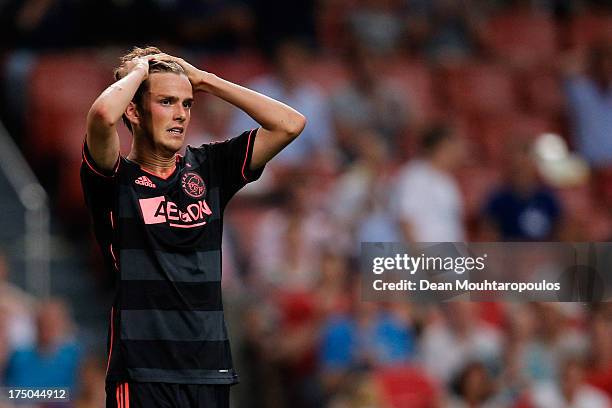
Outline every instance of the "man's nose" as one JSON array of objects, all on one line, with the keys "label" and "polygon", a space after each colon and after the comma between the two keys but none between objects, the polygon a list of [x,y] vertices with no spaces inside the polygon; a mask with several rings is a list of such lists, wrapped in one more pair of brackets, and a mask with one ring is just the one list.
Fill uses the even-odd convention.
[{"label": "man's nose", "polygon": [[174,119],[181,122],[186,120],[187,112],[185,108],[186,107],[180,106],[175,110]]}]

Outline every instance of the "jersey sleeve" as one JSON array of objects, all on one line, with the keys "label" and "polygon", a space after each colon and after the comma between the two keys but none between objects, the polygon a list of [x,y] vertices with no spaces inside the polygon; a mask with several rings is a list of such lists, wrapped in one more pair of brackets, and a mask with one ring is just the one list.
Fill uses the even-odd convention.
[{"label": "jersey sleeve", "polygon": [[98,167],[90,154],[86,141],[83,143],[82,156],[82,162],[80,172],[80,177],[86,205],[95,216],[95,212],[102,208],[106,208],[110,211],[112,196],[117,182],[117,178],[120,162],[119,156],[112,171],[106,171]]},{"label": "jersey sleeve", "polygon": [[86,141],[83,146],[82,161],[80,172],[81,183],[85,202],[91,215],[93,223],[93,229],[96,239],[102,250],[102,254],[106,264],[107,270],[111,270],[116,263],[112,248],[114,224],[117,214],[114,214],[114,210],[117,196],[119,173],[119,169],[121,158],[119,157],[113,171],[104,171],[96,166],[88,150]]},{"label": "jersey sleeve", "polygon": [[258,179],[261,175],[264,169],[265,165],[255,170],[250,170],[250,165],[253,152],[254,141],[257,136],[257,129],[253,129],[245,132],[238,136],[220,143],[216,143],[209,145],[209,151],[215,167],[214,171],[221,173],[223,175],[221,188],[223,205],[225,205],[234,194],[247,184]]}]

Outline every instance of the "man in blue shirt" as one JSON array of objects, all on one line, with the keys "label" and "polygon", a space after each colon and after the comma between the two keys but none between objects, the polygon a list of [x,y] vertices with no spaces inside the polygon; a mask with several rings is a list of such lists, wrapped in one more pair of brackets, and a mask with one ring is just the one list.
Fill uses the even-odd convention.
[{"label": "man in blue shirt", "polygon": [[612,164],[612,111],[612,41],[602,41],[591,48],[589,56],[588,67],[582,69],[580,59],[572,59],[572,63],[565,64],[565,91],[568,99],[570,118],[578,150],[593,167],[601,167]]},{"label": "man in blue shirt", "polygon": [[6,385],[10,387],[58,387],[67,388],[71,390],[75,387],[81,352],[76,340],[72,336],[71,324],[66,304],[56,299],[47,301],[41,304],[37,316],[37,342],[29,347],[15,350],[9,358],[4,377]]}]

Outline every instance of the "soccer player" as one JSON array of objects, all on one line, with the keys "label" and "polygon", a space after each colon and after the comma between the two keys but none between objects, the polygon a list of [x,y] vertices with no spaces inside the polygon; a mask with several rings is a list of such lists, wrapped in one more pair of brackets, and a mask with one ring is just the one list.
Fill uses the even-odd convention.
[{"label": "soccer player", "polygon": [[[231,197],[244,185],[259,178],[266,163],[298,136],[305,126],[305,118],[295,110],[277,101],[198,69],[182,59],[161,53],[156,47],[136,48],[122,59],[122,64],[115,72],[116,81],[99,96],[89,110],[81,171],[81,180],[87,205],[93,217],[95,235],[110,267],[116,275],[117,290],[110,313],[107,373],[106,381],[107,407],[229,407],[229,385],[238,382],[233,368],[221,297],[221,244],[224,209]],[[223,99],[248,113],[261,126],[224,142],[186,148],[185,156],[179,155],[189,123],[194,92],[206,92]],[[120,155],[117,125],[121,117],[133,135],[132,149],[126,157]]]}]

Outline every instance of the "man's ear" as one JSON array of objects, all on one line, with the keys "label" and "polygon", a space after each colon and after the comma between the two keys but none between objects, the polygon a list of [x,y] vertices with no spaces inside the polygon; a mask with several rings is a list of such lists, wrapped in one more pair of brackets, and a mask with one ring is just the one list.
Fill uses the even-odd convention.
[{"label": "man's ear", "polygon": [[141,116],[136,105],[132,100],[128,105],[125,111],[125,114],[128,119],[131,123],[139,125]]}]

